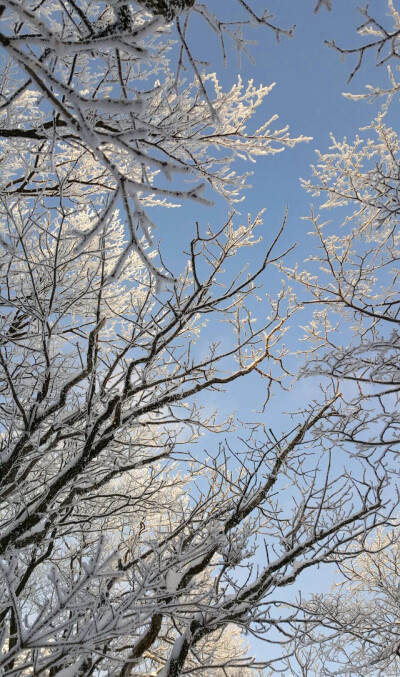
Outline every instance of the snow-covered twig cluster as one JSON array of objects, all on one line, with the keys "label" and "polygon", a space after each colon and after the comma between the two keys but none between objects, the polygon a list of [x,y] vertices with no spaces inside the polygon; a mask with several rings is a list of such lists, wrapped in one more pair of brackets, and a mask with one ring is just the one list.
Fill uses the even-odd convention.
[{"label": "snow-covered twig cluster", "polygon": [[[140,257],[134,254],[126,260],[120,282],[108,276],[123,247],[123,228],[118,222],[93,235],[91,250],[77,255],[75,210],[44,210],[39,199],[34,209],[8,208],[7,230],[3,229],[0,368],[1,444],[0,517],[0,611],[3,629],[1,663],[4,677],[29,675],[62,676],[154,674],[165,677],[223,668],[230,677],[263,667],[245,656],[245,648],[233,638],[232,624],[259,635],[272,627],[293,627],[293,612],[283,613],[279,590],[294,581],[303,570],[334,558],[346,558],[349,544],[387,518],[379,517],[385,476],[364,468],[357,483],[348,475],[332,477],[323,433],[312,432],[336,416],[338,395],[308,409],[290,432],[276,436],[256,428],[242,449],[221,445],[217,454],[191,451],[203,432],[230,431],[233,421],[222,421],[196,397],[219,390],[237,379],[258,371],[269,386],[283,378],[284,356],[279,343],[292,310],[290,293],[281,293],[263,322],[255,322],[249,310],[258,293],[257,280],[281,255],[271,246],[256,273],[229,273],[241,251],[256,245],[255,223],[234,227],[231,219],[220,233],[197,234],[191,245],[189,267],[172,289],[156,296],[153,281]],[[265,554],[255,563],[255,546],[260,534],[265,536]],[[208,321],[224,320],[216,340],[210,339]],[[320,458],[317,464],[307,462],[309,444]]]},{"label": "snow-covered twig cluster", "polygon": [[[115,267],[114,275],[118,275],[127,255],[135,250],[159,282],[167,279],[151,262],[140,243],[143,234],[149,241],[155,225],[149,215],[149,208],[178,206],[185,200],[210,206],[216,192],[224,198],[232,208],[241,195],[249,173],[237,171],[232,163],[239,158],[253,162],[256,156],[278,152],[306,138],[289,136],[287,127],[275,127],[276,115],[255,131],[246,129],[251,117],[269,91],[269,87],[244,86],[240,80],[227,92],[222,91],[215,76],[199,65],[186,38],[188,14],[182,24],[176,19],[177,33],[174,38],[166,23],[166,14],[155,6],[160,3],[102,4],[92,0],[67,4],[54,0],[38,3],[25,0],[5,0],[1,12],[0,35],[3,63],[0,100],[0,145],[2,152],[2,179],[0,190],[3,198],[13,200],[15,196],[51,198],[60,194],[77,206],[92,202],[94,218],[90,231],[83,236],[82,244],[86,246],[92,234],[113,218],[116,208],[124,209],[126,225],[126,247]],[[207,11],[204,7],[181,2],[169,4],[203,14]],[[203,16],[221,36],[225,25],[208,14]],[[240,33],[229,25],[230,38],[241,44]],[[246,5],[246,23],[257,20]],[[184,47],[179,53],[177,41]]]}]

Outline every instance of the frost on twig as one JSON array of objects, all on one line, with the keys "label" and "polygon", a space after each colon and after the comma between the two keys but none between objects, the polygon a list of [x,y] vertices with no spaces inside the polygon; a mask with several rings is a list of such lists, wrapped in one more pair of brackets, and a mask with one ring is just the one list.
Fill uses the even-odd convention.
[{"label": "frost on twig", "polygon": [[[388,519],[380,513],[384,481],[377,470],[360,465],[356,480],[346,473],[335,452],[337,474],[331,473],[330,431],[342,409],[340,394],[327,391],[322,401],[304,408],[285,432],[254,423],[243,429],[242,441],[211,445],[212,434],[233,432],[239,423],[231,412],[221,418],[209,404],[232,383],[261,376],[266,401],[286,381],[286,352],[281,342],[295,309],[290,289],[282,288],[274,300],[264,299],[259,321],[251,310],[259,300],[261,276],[282,258],[278,233],[261,257],[258,269],[247,269],[250,248],[260,247],[260,217],[238,225],[233,218],[215,232],[197,230],[188,250],[189,263],[179,279],[160,293],[139,252],[132,250],[123,262],[120,278],[111,275],[124,250],[123,226],[115,218],[91,234],[90,244],[77,254],[77,230],[85,229],[85,214],[55,202],[50,210],[38,198],[33,207],[1,202],[3,235],[9,246],[1,252],[0,380],[2,418],[0,444],[0,608],[2,650],[0,664],[4,677],[68,675],[168,675],[224,670],[228,676],[257,674],[272,661],[268,658],[257,663],[248,654],[240,634],[242,630],[275,642],[271,627],[290,635],[300,609],[281,609],[281,591],[311,566],[346,558],[351,543]],[[256,552],[256,537],[264,537],[262,558]],[[306,460],[311,452],[318,462],[311,467]]]},{"label": "frost on twig", "polygon": [[367,86],[367,93],[361,94],[348,93],[344,95],[355,100],[364,99],[370,102],[381,96],[386,97],[386,106],[398,89],[398,85],[395,81],[389,62],[393,62],[397,68],[400,55],[400,15],[394,4],[393,0],[387,0],[387,15],[393,24],[389,27],[371,12],[368,5],[364,8],[358,8],[363,18],[361,25],[357,29],[358,34],[365,40],[360,46],[345,48],[338,45],[334,40],[326,42],[327,45],[337,51],[343,59],[355,56],[356,62],[348,78],[349,83],[362,67],[366,54],[375,53],[377,66],[388,65],[388,71],[391,87],[387,89],[380,86]]},{"label": "frost on twig", "polygon": [[[398,453],[400,375],[398,366],[400,345],[399,318],[400,307],[399,284],[399,172],[400,140],[395,130],[386,124],[385,116],[381,114],[370,125],[361,129],[354,141],[338,140],[332,136],[329,151],[325,153],[318,152],[311,179],[303,181],[303,187],[318,200],[321,217],[313,208],[309,217],[316,249],[304,265],[286,271],[300,286],[300,300],[314,312],[304,325],[304,346],[309,358],[302,375],[317,376],[334,382],[348,402],[347,412],[337,420],[336,431],[338,442],[353,445],[354,454],[380,461]],[[330,219],[320,219],[323,214],[330,210]]]},{"label": "frost on twig", "polygon": [[[5,60],[0,98],[0,144],[3,152],[1,194],[10,201],[17,195],[30,199],[38,196],[50,200],[60,195],[77,206],[90,203],[96,218],[82,238],[82,246],[88,246],[93,235],[114,217],[117,210],[125,212],[127,252],[135,249],[160,281],[164,277],[160,270],[158,274],[139,243],[143,235],[149,241],[157,219],[149,215],[154,207],[173,208],[187,201],[200,205],[212,205],[215,194],[222,196],[231,211],[242,197],[250,172],[243,168],[243,161],[253,162],[257,156],[281,151],[304,139],[290,136],[285,125],[280,128],[275,125],[276,116],[268,115],[269,122],[254,130],[250,120],[270,89],[240,82],[224,93],[215,75],[192,54],[187,20],[176,19],[177,36],[182,48],[175,44],[165,20],[185,8],[202,13],[202,6],[180,0],[162,0],[129,5],[114,3],[104,7],[92,1],[72,4],[70,9],[49,0],[39,4],[29,0],[5,0],[0,44]],[[256,20],[247,3],[242,3],[246,21],[241,27]],[[216,28],[211,17],[203,15],[209,27],[211,23],[220,35],[225,31],[222,24]],[[277,28],[264,17],[261,22],[277,32]],[[230,25],[231,40],[240,40]]]}]

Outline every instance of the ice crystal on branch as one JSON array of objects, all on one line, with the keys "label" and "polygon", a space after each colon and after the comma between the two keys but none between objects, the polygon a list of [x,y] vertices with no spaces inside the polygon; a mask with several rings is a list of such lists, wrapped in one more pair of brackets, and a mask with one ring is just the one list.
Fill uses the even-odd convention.
[{"label": "ice crystal on branch", "polygon": [[[281,150],[305,139],[301,136],[291,138],[286,127],[274,129],[276,116],[269,116],[271,121],[255,131],[250,129],[253,113],[269,91],[268,87],[243,86],[241,82],[224,94],[216,77],[200,68],[186,37],[187,27],[176,20],[177,33],[173,38],[164,20],[179,10],[192,5],[188,2],[146,2],[152,13],[144,11],[143,4],[113,3],[103,6],[93,1],[72,4],[70,10],[52,0],[39,4],[26,0],[6,0],[2,12],[2,28],[0,35],[3,63],[0,109],[0,139],[3,152],[1,194],[11,201],[15,195],[53,197],[60,194],[76,203],[92,201],[97,220],[91,227],[92,234],[111,220],[117,208],[124,210],[126,246],[123,257],[135,250],[159,281],[168,279],[152,265],[140,241],[143,235],[150,243],[155,224],[149,213],[149,207],[179,205],[184,201],[211,205],[215,194],[222,195],[231,211],[245,186],[248,173],[238,168],[238,161]],[[86,232],[81,243],[88,246],[91,236]],[[248,7],[244,14],[250,22],[255,20]],[[231,39],[240,41],[238,35],[230,25]],[[124,262],[122,257],[115,269],[116,276]],[[224,32],[224,24],[220,23],[216,33]]]},{"label": "ice crystal on branch", "polygon": [[[383,480],[373,470],[359,483],[341,471],[336,479],[326,472],[323,434],[313,432],[337,416],[338,396],[309,408],[279,439],[252,425],[245,444],[194,453],[201,434],[232,431],[232,417],[220,420],[201,395],[216,392],[247,376],[261,374],[267,395],[286,377],[281,339],[294,310],[290,290],[283,289],[264,310],[260,322],[255,321],[250,309],[259,294],[258,280],[281,256],[274,239],[257,271],[235,271],[235,255],[257,245],[257,221],[236,227],[231,219],[221,231],[195,235],[190,248],[190,263],[171,289],[155,294],[153,277],[139,255],[133,251],[124,261],[120,279],[110,276],[123,248],[123,226],[115,220],[93,235],[90,247],[76,254],[77,233],[90,213],[56,204],[45,210],[39,198],[32,209],[2,204],[2,224],[0,348],[1,463],[0,490],[0,616],[3,630],[0,663],[4,676],[72,674],[82,676],[162,674],[171,677],[184,673],[212,670],[222,664],[228,676],[249,675],[254,663],[240,644],[231,645],[229,629],[233,623],[255,634],[290,624],[293,614],[276,613],[280,587],[290,584],[308,567],[344,555],[349,543],[386,519],[379,516]],[[255,565],[255,538],[264,532],[267,557],[261,567]],[[303,454],[310,444],[320,458],[314,472],[303,466]]]}]

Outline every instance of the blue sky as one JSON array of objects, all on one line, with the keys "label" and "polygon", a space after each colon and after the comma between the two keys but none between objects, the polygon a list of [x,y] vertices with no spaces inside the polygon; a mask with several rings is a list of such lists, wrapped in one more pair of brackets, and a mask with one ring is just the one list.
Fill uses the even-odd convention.
[{"label": "blue sky", "polygon": [[[243,58],[240,73],[244,81],[252,78],[256,84],[277,84],[257,112],[254,128],[275,113],[279,115],[278,125],[289,124],[293,136],[301,134],[314,138],[308,143],[302,143],[275,156],[262,157],[250,168],[254,173],[249,182],[253,186],[246,191],[245,199],[240,208],[244,219],[265,208],[264,221],[261,231],[266,244],[279,227],[286,207],[290,210],[281,248],[299,242],[289,261],[301,263],[310,252],[314,240],[306,234],[310,227],[301,217],[308,215],[312,197],[300,187],[299,177],[309,178],[310,164],[315,161],[315,149],[328,150],[330,132],[340,139],[344,136],[353,138],[360,126],[368,124],[379,110],[379,102],[375,105],[351,101],[342,96],[342,91],[363,92],[366,83],[386,82],[386,70],[375,68],[372,54],[366,57],[364,67],[348,86],[347,79],[356,61],[349,58],[344,64],[336,51],[325,46],[323,41],[334,39],[342,47],[352,47],[362,42],[355,29],[362,22],[354,1],[334,0],[331,13],[322,8],[315,16],[313,0],[275,0],[268,3],[268,9],[275,14],[275,22],[282,27],[296,26],[293,39],[283,37],[277,45],[273,32],[264,28],[248,31],[248,37],[259,42],[250,49],[256,65]],[[157,214],[159,226],[155,237],[161,237],[163,256],[174,272],[178,272],[185,258],[182,253],[193,236],[195,220],[204,228],[209,222],[215,229],[221,226],[227,214],[227,206],[219,200],[212,208],[189,204]],[[211,31],[200,22],[194,22],[189,38],[193,56],[208,60],[224,88],[228,88],[237,80],[238,66],[235,51],[228,52],[227,67],[223,67],[218,42]],[[207,404],[218,406],[222,414],[236,407],[243,417],[260,418],[253,411],[262,400],[264,384],[254,377],[231,386],[226,395],[207,396]],[[280,419],[283,400],[286,408],[295,409],[299,400],[315,397],[315,384],[303,381],[290,396],[276,397],[265,414],[275,421]],[[207,7],[225,18],[237,17],[239,4],[231,0],[209,0]],[[386,14],[386,0],[374,0],[370,3],[371,13]],[[263,250],[261,246],[252,250],[250,265],[255,265],[262,259]],[[281,284],[279,274],[265,281],[265,292]],[[265,5],[263,0],[251,4],[261,13]],[[288,339],[289,345],[298,331],[294,325]],[[303,322],[304,318],[296,317],[293,324]],[[330,217],[339,220],[339,216],[331,212]],[[243,164],[242,170],[250,167]]]},{"label": "blue sky", "polygon": [[[286,241],[299,241],[298,260],[310,245],[304,236],[308,226],[299,219],[308,213],[312,197],[300,188],[299,177],[308,178],[310,165],[315,159],[315,149],[326,150],[329,145],[329,133],[333,132],[335,136],[352,138],[360,127],[370,122],[380,106],[350,101],[342,96],[343,91],[363,92],[366,83],[386,80],[384,68],[375,69],[371,58],[366,57],[364,67],[348,86],[346,82],[355,61],[350,58],[343,64],[338,53],[324,45],[324,40],[335,39],[339,45],[352,47],[362,42],[354,31],[362,19],[355,8],[358,3],[352,0],[334,0],[331,13],[322,8],[316,15],[312,12],[316,0],[271,0],[267,4],[269,10],[275,14],[275,22],[284,28],[296,24],[293,39],[283,37],[278,45],[272,32],[264,28],[248,31],[247,36],[259,43],[250,48],[255,61],[255,66],[243,56],[240,73],[244,81],[254,78],[255,84],[277,83],[258,112],[254,122],[255,127],[276,112],[279,116],[279,124],[289,124],[293,136],[303,134],[314,138],[307,144],[302,144],[273,157],[260,158],[256,165],[242,167],[255,171],[241,211],[244,216],[249,212],[254,214],[266,207],[265,232],[273,230],[279,226],[286,206],[290,207]],[[165,247],[169,252],[169,243],[173,244],[172,253],[176,252],[176,243],[189,241],[192,233],[191,224],[196,219],[204,223],[221,223],[226,213],[225,205],[218,203],[212,208],[185,206],[179,210],[164,214],[158,235],[162,238]],[[230,87],[237,79],[238,72],[236,55],[232,49],[228,56],[227,67],[223,67],[217,39],[204,24],[194,22],[189,41],[194,57],[208,60],[224,88]],[[207,7],[226,19],[239,15],[238,4],[233,0],[209,0]],[[386,0],[374,0],[370,3],[371,13],[385,14]],[[261,12],[265,5],[263,0],[257,0],[251,4]]]}]

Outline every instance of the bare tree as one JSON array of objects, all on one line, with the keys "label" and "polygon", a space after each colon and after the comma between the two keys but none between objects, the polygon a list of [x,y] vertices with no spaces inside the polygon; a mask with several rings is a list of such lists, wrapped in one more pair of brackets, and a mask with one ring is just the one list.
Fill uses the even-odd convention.
[{"label": "bare tree", "polygon": [[357,31],[363,42],[352,47],[344,47],[338,44],[333,40],[325,44],[337,51],[343,59],[355,57],[355,64],[349,75],[348,82],[351,82],[363,65],[364,59],[367,54],[376,54],[376,66],[387,66],[389,87],[367,85],[367,93],[361,94],[349,93],[345,95],[354,100],[365,100],[371,102],[382,96],[386,99],[385,108],[389,105],[393,97],[400,90],[400,85],[396,81],[391,64],[397,64],[400,56],[400,15],[393,0],[387,0],[387,12],[383,19],[377,16],[377,12],[371,12],[368,4],[363,8],[357,8],[362,17],[362,21]]},{"label": "bare tree", "polygon": [[301,284],[308,294],[303,297],[305,304],[317,307],[305,329],[312,355],[305,369],[306,373],[328,377],[338,383],[349,404],[347,411],[338,422],[337,433],[344,443],[350,441],[355,444],[356,452],[367,456],[378,451],[385,455],[398,449],[399,360],[399,318],[398,269],[399,252],[397,182],[400,143],[397,136],[380,115],[372,125],[362,130],[363,138],[358,136],[354,143],[340,142],[333,137],[330,152],[325,154],[318,153],[318,163],[313,169],[313,179],[303,182],[306,189],[325,198],[321,209],[341,208],[344,213],[341,233],[335,222],[334,228],[312,213],[310,219],[318,245],[318,252],[312,257],[306,270],[292,270],[289,274]]},{"label": "bare tree", "polygon": [[[317,162],[312,168],[312,178],[303,182],[305,189],[319,198],[319,210],[335,210],[333,221],[323,220],[314,207],[309,218],[319,249],[302,271],[299,267],[287,273],[302,286],[301,298],[307,308],[314,308],[312,319],[307,321],[305,331],[309,360],[302,373],[331,383],[341,391],[343,399],[340,414],[331,430],[339,445],[351,449],[354,456],[363,457],[371,464],[382,463],[391,486],[390,493],[395,497],[398,492],[399,410],[400,379],[399,374],[400,324],[399,269],[399,138],[396,130],[390,127],[385,118],[388,105],[394,106],[398,88],[389,62],[398,60],[400,20],[393,2],[388,2],[388,15],[394,25],[389,28],[373,17],[368,9],[362,10],[364,20],[359,33],[368,39],[363,45],[348,49],[332,44],[342,55],[357,55],[357,61],[350,80],[362,66],[365,53],[376,49],[379,65],[388,63],[390,88],[370,86],[366,95],[347,95],[352,98],[371,101],[383,96],[383,109],[369,126],[362,128],[354,141],[339,141],[332,134],[329,152],[317,154]],[[338,566],[342,575],[331,594],[314,596],[303,602],[305,612],[303,632],[291,646],[292,655],[285,667],[291,674],[312,677],[316,675],[386,676],[399,674],[398,654],[398,531],[378,531],[357,557]]]},{"label": "bare tree", "polygon": [[[276,250],[280,232],[265,252],[258,270],[244,272],[238,262],[243,252],[256,245],[259,218],[239,227],[232,216],[221,229],[197,230],[187,252],[188,264],[177,280],[151,249],[150,206],[173,207],[184,199],[209,203],[214,190],[233,210],[248,177],[235,171],[234,160],[274,153],[305,139],[274,127],[275,115],[253,133],[245,125],[271,88],[238,83],[226,94],[190,50],[188,25],[193,15],[206,21],[219,37],[223,53],[227,38],[246,53],[245,26],[262,24],[278,37],[292,32],[276,25],[268,13],[257,15],[249,3],[238,0],[244,17],[236,23],[210,14],[206,5],[189,2],[98,3],[5,1],[0,9],[3,65],[0,92],[2,182],[0,188],[1,285],[0,346],[1,467],[0,490],[0,570],[1,666],[4,676],[87,677],[119,676],[249,675],[275,663],[273,657],[254,663],[237,637],[242,630],[275,644],[277,631],[288,642],[293,628],[303,621],[301,604],[287,608],[285,590],[306,569],[356,556],[372,527],[387,524],[385,460],[353,459],[354,477],[346,469],[335,429],[343,417],[344,397],[329,384],[318,401],[303,405],[284,431],[265,429],[262,424],[246,425],[240,440],[233,441],[234,417],[219,421],[205,397],[244,377],[261,377],[266,385],[265,402],[286,377],[286,352],[281,339],[297,306],[291,291],[283,288],[275,298],[267,298],[259,323],[253,315],[261,276],[286,254]],[[207,437],[207,452],[198,451],[202,433],[227,433],[214,452]],[[170,30],[175,31],[179,49],[172,45]]]},{"label": "bare tree", "polygon": [[[221,90],[216,77],[192,54],[186,35],[191,12],[203,19],[222,40],[232,39],[240,52],[247,49],[243,31],[249,23],[264,24],[279,35],[284,31],[269,22],[269,15],[259,17],[243,2],[243,19],[234,24],[219,19],[207,12],[206,6],[185,2],[110,3],[104,6],[96,2],[72,2],[66,7],[63,2],[7,0],[1,7],[2,28],[0,32],[3,66],[0,78],[0,136],[3,140],[1,193],[5,198],[39,196],[53,198],[61,193],[77,207],[92,205],[91,224],[79,245],[83,248],[119,208],[125,211],[127,243],[120,260],[115,262],[115,275],[130,251],[136,251],[160,282],[163,278],[148,258],[140,242],[143,234],[150,242],[153,225],[147,209],[153,206],[175,207],[183,200],[212,205],[213,191],[221,195],[232,210],[246,183],[247,173],[238,174],[232,164],[236,158],[251,159],[292,146],[305,137],[290,138],[287,127],[275,128],[275,114],[258,129],[246,131],[246,124],[271,87],[244,86],[241,80],[226,94]],[[175,45],[166,21],[179,9],[186,9],[183,17],[176,16],[174,29],[180,48]],[[189,67],[192,81],[185,73]]]},{"label": "bare tree", "polygon": [[[235,228],[230,220],[220,233],[197,234],[192,243],[188,268],[171,290],[155,296],[153,279],[136,253],[126,259],[120,282],[108,276],[123,247],[123,227],[115,222],[93,238],[91,250],[76,255],[76,210],[43,208],[39,199],[34,209],[24,211],[20,203],[8,208],[2,260],[2,334],[0,350],[2,429],[1,522],[1,563],[2,667],[4,675],[121,675],[155,673],[163,677],[207,670],[229,674],[252,664],[223,653],[219,634],[235,624],[258,635],[293,621],[282,612],[279,589],[293,582],[303,570],[324,562],[348,558],[349,544],[364,537],[379,518],[384,476],[379,469],[360,469],[357,480],[332,469],[323,426],[337,415],[337,395],[308,409],[289,432],[275,437],[254,428],[241,448],[224,443],[214,455],[191,451],[201,432],[228,429],[232,422],[220,422],[193,397],[220,388],[252,372],[261,374],[269,387],[283,377],[280,338],[293,309],[288,291],[270,302],[269,318],[260,324],[254,322],[249,310],[259,274],[276,260],[273,242],[258,271],[251,275],[233,274],[236,251],[255,244],[253,223]],[[210,331],[205,322],[214,316],[226,326],[221,343],[204,341]],[[255,558],[256,538],[265,537],[265,557]]]},{"label": "bare tree", "polygon": [[[398,530],[385,531],[378,529],[374,536],[367,540],[363,552],[339,566],[340,575],[330,594],[316,595],[307,600],[308,632],[304,633],[294,652],[296,660],[288,663],[294,675],[304,675],[304,677],[341,675],[351,677],[396,677],[400,674],[399,653],[399,586],[398,579],[400,560]],[[311,619],[313,614],[318,624],[313,626]]]},{"label": "bare tree", "polygon": [[357,32],[368,42],[353,48],[338,47],[334,42],[328,44],[340,52],[342,56],[357,55],[357,65],[350,75],[350,81],[361,67],[366,51],[377,51],[377,65],[388,64],[392,86],[390,90],[369,86],[367,95],[347,94],[351,98],[371,101],[384,95],[383,108],[370,125],[363,127],[353,142],[337,140],[332,134],[329,152],[317,152],[317,162],[312,167],[312,179],[302,181],[303,187],[315,197],[320,198],[318,209],[340,211],[339,220],[322,222],[314,207],[309,218],[319,251],[310,258],[306,270],[292,269],[288,274],[306,289],[305,304],[316,307],[312,320],[305,327],[307,340],[311,342],[313,355],[305,369],[306,373],[332,378],[347,395],[350,404],[337,429],[342,440],[354,442],[358,454],[374,454],[378,450],[385,455],[398,449],[398,410],[400,381],[398,372],[400,307],[398,288],[399,234],[399,137],[385,120],[387,109],[397,91],[389,62],[398,60],[400,17],[393,2],[389,0],[387,15],[393,26],[384,26],[366,8],[360,10],[364,20]]}]

